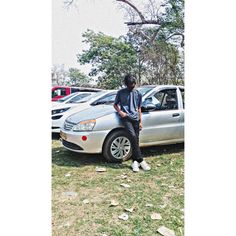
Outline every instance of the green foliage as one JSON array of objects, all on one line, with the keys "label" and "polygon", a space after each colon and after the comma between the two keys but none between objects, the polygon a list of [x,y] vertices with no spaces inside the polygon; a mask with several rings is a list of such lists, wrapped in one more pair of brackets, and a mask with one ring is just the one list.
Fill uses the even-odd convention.
[{"label": "green foliage", "polygon": [[89,75],[94,76],[98,76],[98,86],[107,89],[113,89],[117,88],[122,85],[123,76],[127,73],[134,73],[137,65],[137,59],[136,52],[133,46],[122,38],[116,38],[106,35],[102,33],[96,33],[88,29],[83,35],[85,43],[89,44],[89,49],[84,51],[80,54],[77,55],[78,61],[82,64],[90,63],[92,65],[92,69]]},{"label": "green foliage", "polygon": [[89,81],[89,77],[87,76],[78,69],[76,68],[70,68],[69,71],[70,85],[73,86],[81,86],[86,85]]},{"label": "green foliage", "polygon": [[90,48],[77,55],[78,61],[82,64],[91,64],[92,68],[89,75],[97,78],[98,86],[105,89],[114,89],[120,87],[123,83],[123,78],[126,73],[133,73],[138,79],[138,84],[148,83],[151,84],[183,84],[184,80],[184,55],[183,51],[184,43],[184,0],[165,0],[161,6],[160,12],[157,8],[155,4],[150,4],[147,9],[151,9],[151,11],[142,11],[146,19],[158,19],[161,23],[153,27],[145,25],[131,26],[129,32],[122,37],[116,38],[101,33],[96,33],[91,30],[87,30],[83,35],[84,41]]},{"label": "green foliage", "polygon": [[179,44],[182,48],[184,45],[184,0],[166,0],[165,5],[165,9],[164,14],[161,15],[163,23],[161,27],[160,33],[158,35],[158,39],[162,39],[167,40],[172,39],[172,43],[174,43],[179,46]]}]

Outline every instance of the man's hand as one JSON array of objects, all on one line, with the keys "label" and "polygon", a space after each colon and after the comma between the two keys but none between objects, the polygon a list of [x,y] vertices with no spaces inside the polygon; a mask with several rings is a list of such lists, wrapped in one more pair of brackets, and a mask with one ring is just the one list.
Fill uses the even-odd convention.
[{"label": "man's hand", "polygon": [[127,115],[128,114],[122,111],[119,112],[119,113],[122,118],[126,117]]},{"label": "man's hand", "polygon": [[139,124],[140,131],[143,127],[143,125],[141,121]]}]

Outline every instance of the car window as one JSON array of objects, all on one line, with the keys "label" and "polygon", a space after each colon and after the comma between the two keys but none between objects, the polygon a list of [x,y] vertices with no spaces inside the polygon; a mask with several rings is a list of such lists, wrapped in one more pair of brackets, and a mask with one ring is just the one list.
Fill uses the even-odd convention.
[{"label": "car window", "polygon": [[71,88],[71,93],[78,92],[81,90],[78,88]]},{"label": "car window", "polygon": [[145,99],[145,100],[143,103],[143,105],[150,103],[154,104],[156,106],[156,110],[171,110],[178,109],[178,102],[177,98],[176,89],[167,89],[158,92],[152,95]]},{"label": "car window", "polygon": [[184,89],[180,89],[181,93],[182,99],[183,108],[185,108],[185,90]]},{"label": "car window", "polygon": [[106,92],[102,91],[101,92],[97,92],[90,95],[81,99],[82,100],[80,100],[75,103],[83,103],[87,102],[91,99],[95,99],[95,98],[100,96]]},{"label": "car window", "polygon": [[103,97],[97,100],[90,105],[93,105],[103,104],[110,103],[114,103],[116,95],[116,93],[112,93],[114,94],[110,94],[106,95]]},{"label": "car window", "polygon": [[75,96],[75,94],[72,94],[68,95],[64,97],[57,100],[57,102],[63,102],[70,99],[71,97]]},{"label": "car window", "polygon": [[153,89],[155,87],[140,87],[136,89],[143,95],[141,96],[143,96]]},{"label": "car window", "polygon": [[80,94],[76,96],[71,99],[69,99],[71,100],[67,102],[70,103],[75,103],[86,97],[91,95],[93,93],[83,93],[85,94]]}]

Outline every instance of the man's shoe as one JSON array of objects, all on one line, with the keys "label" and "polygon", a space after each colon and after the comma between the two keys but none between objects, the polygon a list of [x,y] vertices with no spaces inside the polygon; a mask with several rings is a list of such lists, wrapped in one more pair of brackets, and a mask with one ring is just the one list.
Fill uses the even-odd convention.
[{"label": "man's shoe", "polygon": [[140,164],[140,166],[141,166],[143,170],[147,171],[151,169],[151,167],[146,163],[147,162],[143,160]]},{"label": "man's shoe", "polygon": [[139,170],[139,163],[137,161],[133,161],[131,165],[131,167],[133,171],[134,172],[138,172]]}]

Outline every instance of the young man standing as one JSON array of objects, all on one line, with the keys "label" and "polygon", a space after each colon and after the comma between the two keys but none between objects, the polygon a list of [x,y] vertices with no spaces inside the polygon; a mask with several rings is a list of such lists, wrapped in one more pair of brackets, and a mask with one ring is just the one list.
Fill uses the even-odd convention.
[{"label": "young man standing", "polygon": [[142,96],[139,91],[135,89],[136,82],[135,78],[131,75],[125,75],[124,81],[126,88],[119,90],[116,96],[115,102],[114,103],[114,107],[120,116],[123,123],[130,137],[131,144],[132,148],[132,157],[133,161],[131,167],[134,172],[138,172],[140,166],[144,170],[151,170],[150,166],[143,160],[140,149],[139,144],[139,132],[142,128],[142,115],[141,110]]}]

